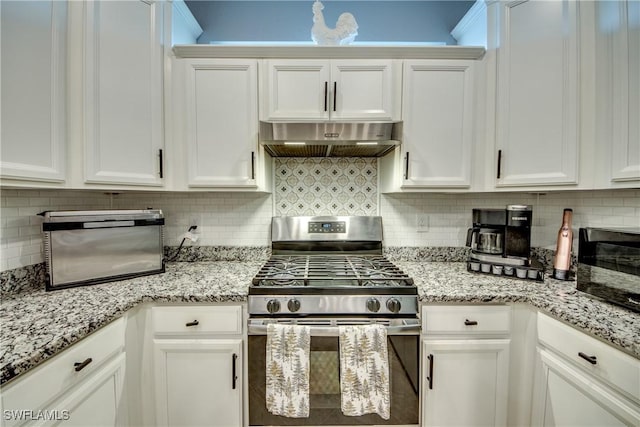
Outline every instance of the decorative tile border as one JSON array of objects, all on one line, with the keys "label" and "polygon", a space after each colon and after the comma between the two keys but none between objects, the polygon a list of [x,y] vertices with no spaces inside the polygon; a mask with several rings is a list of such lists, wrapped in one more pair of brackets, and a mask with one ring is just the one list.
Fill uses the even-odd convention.
[{"label": "decorative tile border", "polygon": [[378,215],[378,190],[377,183],[378,177],[377,162],[375,158],[275,158],[274,198],[276,215]]}]

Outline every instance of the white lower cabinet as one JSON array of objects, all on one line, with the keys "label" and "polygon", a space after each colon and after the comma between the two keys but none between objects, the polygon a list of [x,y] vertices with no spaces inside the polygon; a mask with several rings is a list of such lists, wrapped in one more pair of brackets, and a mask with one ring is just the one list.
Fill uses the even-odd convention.
[{"label": "white lower cabinet", "polygon": [[640,426],[640,361],[581,332],[543,314],[538,314],[538,341],[537,358],[532,409],[532,426]]},{"label": "white lower cabinet", "polygon": [[507,421],[507,407],[509,382],[510,306],[477,306],[423,306],[422,373],[422,426],[505,426]]},{"label": "white lower cabinet", "polygon": [[423,385],[423,397],[422,426],[491,426],[506,425],[507,405],[509,339],[487,340],[433,340],[425,339],[422,343],[423,376],[427,378]]},{"label": "white lower cabinet", "polygon": [[[62,398],[54,405],[56,413],[62,415],[62,419],[50,422],[44,422],[37,425],[53,425],[87,427],[92,426],[117,426],[126,425],[124,414],[120,409],[121,392],[125,373],[125,354],[122,353],[67,395]],[[68,419],[65,419],[64,411],[68,411]]]},{"label": "white lower cabinet", "polygon": [[123,393],[126,354],[124,350],[125,319],[120,318],[16,380],[3,387],[1,395],[3,413],[0,422],[3,426],[101,426],[122,426],[128,424]]},{"label": "white lower cabinet", "polygon": [[538,353],[539,363],[532,417],[532,426],[596,426],[600,427],[609,426],[640,426],[640,413],[610,390],[594,381],[591,376],[579,371],[550,351],[540,349]]},{"label": "white lower cabinet", "polygon": [[155,426],[219,426],[224,427],[243,426],[243,393],[244,387],[242,307],[233,305],[207,306],[196,305],[192,306],[156,306],[151,309],[153,344],[153,371],[155,418]]},{"label": "white lower cabinet", "polygon": [[156,406],[157,426],[220,426],[229,427],[242,425],[242,339],[155,339],[154,344]]}]

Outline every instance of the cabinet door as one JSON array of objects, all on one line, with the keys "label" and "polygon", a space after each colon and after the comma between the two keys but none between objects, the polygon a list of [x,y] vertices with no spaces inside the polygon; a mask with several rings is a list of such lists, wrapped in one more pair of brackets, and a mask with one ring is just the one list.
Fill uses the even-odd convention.
[{"label": "cabinet door", "polygon": [[50,414],[55,415],[55,420],[47,421],[40,425],[44,425],[69,427],[76,426],[80,427],[93,426],[117,426],[126,425],[126,413],[121,407],[123,403],[121,399],[124,382],[125,366],[125,353],[121,353],[114,359],[101,368],[69,392],[61,397],[52,407]]},{"label": "cabinet door", "polygon": [[404,68],[403,109],[403,120],[404,172],[403,187],[469,187],[470,183],[473,132],[472,131],[473,90],[472,61],[405,61]]},{"label": "cabinet door", "polygon": [[187,141],[188,151],[187,162],[189,187],[256,187],[257,138],[258,134],[257,103],[257,60],[191,60],[185,62],[187,77]]},{"label": "cabinet door", "polygon": [[265,62],[265,74],[264,87],[262,92],[263,102],[263,117],[267,120],[329,120],[330,100],[330,62],[325,60],[271,60]]},{"label": "cabinet door", "polygon": [[538,356],[532,413],[532,425],[539,426],[615,426],[640,425],[640,407],[636,404],[626,401],[618,395],[596,381],[589,375],[576,369],[548,350],[538,349]]},{"label": "cabinet door", "polygon": [[571,184],[577,184],[578,152],[578,124],[580,74],[578,70],[578,16],[579,2],[566,0],[558,1],[518,1],[498,2],[492,6],[499,8],[499,44],[497,48],[497,87],[495,168],[498,186],[513,186]]},{"label": "cabinet door", "polygon": [[58,182],[65,181],[66,105],[66,57],[67,3],[60,1],[47,1],[29,2],[9,1],[0,3],[1,31],[2,46],[1,51],[2,72],[1,77],[1,112],[0,138],[2,145],[2,157],[0,161],[0,176],[4,178]]},{"label": "cabinet door", "polygon": [[157,424],[164,426],[218,426],[229,427],[242,425],[242,371],[242,340],[188,339],[154,339],[155,365],[155,391]]},{"label": "cabinet door", "polygon": [[331,119],[340,120],[354,119],[367,120],[392,120],[396,118],[397,107],[396,103],[400,98],[400,85],[395,86],[400,77],[394,74],[394,60],[334,60],[331,64],[331,78],[329,90],[331,95],[329,107]]},{"label": "cabinet door", "polygon": [[597,56],[599,66],[603,67],[601,86],[602,102],[597,104],[603,108],[599,111],[598,118],[605,118],[605,132],[602,136],[602,144],[611,149],[611,171],[609,179],[613,182],[620,182],[640,180],[640,110],[640,1],[618,1],[614,2],[596,2],[597,12],[598,34],[602,40]]},{"label": "cabinet door", "polygon": [[108,2],[88,1],[84,4],[85,12],[84,56],[85,60],[84,126],[85,138],[85,181],[89,183],[114,183],[140,185],[161,185],[161,150],[163,146],[163,47],[163,14],[161,2],[135,0]]},{"label": "cabinet door", "polygon": [[422,349],[423,406],[422,415],[422,426],[495,426],[506,425],[507,411],[509,353],[509,339],[483,340],[428,340],[423,340]]}]

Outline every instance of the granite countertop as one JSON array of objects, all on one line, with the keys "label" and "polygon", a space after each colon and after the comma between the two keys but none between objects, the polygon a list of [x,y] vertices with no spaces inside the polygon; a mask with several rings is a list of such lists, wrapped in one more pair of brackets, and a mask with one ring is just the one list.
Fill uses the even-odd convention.
[{"label": "granite countertop", "polygon": [[[263,262],[216,261],[167,263],[166,273],[98,285],[49,292],[34,290],[3,298],[0,307],[0,365],[1,383],[5,383],[30,369],[120,316],[133,307],[143,302],[184,303],[244,302],[247,298],[248,286]],[[547,279],[544,283],[531,281],[501,278],[467,272],[463,262],[412,262],[396,261],[397,265],[415,279],[421,302],[490,303],[516,302],[529,304],[633,355],[640,359],[640,314],[597,301],[576,290],[575,283]]]}]

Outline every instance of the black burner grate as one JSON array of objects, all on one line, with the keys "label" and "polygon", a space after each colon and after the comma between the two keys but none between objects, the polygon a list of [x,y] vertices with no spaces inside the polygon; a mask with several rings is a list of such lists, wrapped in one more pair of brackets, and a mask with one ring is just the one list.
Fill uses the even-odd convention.
[{"label": "black burner grate", "polygon": [[342,255],[273,255],[263,266],[254,278],[252,282],[254,286],[267,287],[289,286],[330,287],[340,286],[351,287],[384,287],[413,286],[413,280],[392,263],[382,256]]}]

